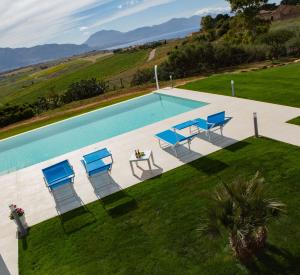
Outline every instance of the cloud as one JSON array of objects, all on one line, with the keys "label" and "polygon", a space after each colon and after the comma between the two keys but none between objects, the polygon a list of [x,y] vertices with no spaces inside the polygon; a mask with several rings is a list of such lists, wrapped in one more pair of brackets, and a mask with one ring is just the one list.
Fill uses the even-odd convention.
[{"label": "cloud", "polygon": [[203,8],[199,10],[194,14],[197,15],[203,16],[213,14],[226,13],[230,13],[231,11],[231,10],[230,6],[226,6],[222,7],[211,7]]},{"label": "cloud", "polygon": [[30,45],[44,43],[52,39],[60,33],[73,28],[78,24],[77,19],[73,17],[74,14],[94,5],[109,2],[106,0],[72,0],[72,2],[61,0],[42,1],[40,0],[0,0],[0,14],[1,18],[0,31],[0,46],[4,47],[7,46],[14,47],[24,45]]}]

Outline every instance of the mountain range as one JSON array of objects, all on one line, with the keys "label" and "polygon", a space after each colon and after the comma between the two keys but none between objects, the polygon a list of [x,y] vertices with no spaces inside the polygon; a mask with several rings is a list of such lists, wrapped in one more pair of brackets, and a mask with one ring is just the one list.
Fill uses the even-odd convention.
[{"label": "mountain range", "polygon": [[0,48],[0,72],[11,70],[22,67],[68,57],[92,51],[94,50],[119,48],[137,44],[142,44],[148,42],[165,39],[177,38],[186,36],[189,33],[198,30],[200,26],[200,16],[195,16],[188,18],[178,18],[172,19],[167,22],[157,25],[139,28],[128,32],[123,32],[112,30],[104,30],[97,32],[90,36],[88,40],[83,45],[67,44],[51,44],[41,45],[29,48]]},{"label": "mountain range", "polygon": [[86,45],[64,44],[48,44],[44,45],[41,45],[29,48],[18,48],[14,49],[10,48],[0,48],[0,72],[11,70],[18,68],[49,61],[76,55],[87,52],[92,50]]},{"label": "mountain range", "polygon": [[181,33],[187,32],[185,34],[195,31],[200,28],[200,16],[196,16],[198,15],[189,18],[175,18],[161,24],[147,27],[143,27],[127,32],[123,32],[112,30],[104,30],[97,32],[90,36],[88,40],[84,43],[88,45],[88,46],[97,48],[99,49],[116,48],[119,46],[132,43],[156,41],[156,38],[164,39],[164,35],[166,39],[174,34],[174,38]]}]

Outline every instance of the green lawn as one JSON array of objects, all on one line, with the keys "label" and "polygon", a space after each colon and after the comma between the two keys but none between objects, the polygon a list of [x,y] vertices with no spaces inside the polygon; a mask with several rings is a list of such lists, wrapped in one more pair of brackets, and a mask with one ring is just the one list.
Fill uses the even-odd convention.
[{"label": "green lawn", "polygon": [[298,117],[293,119],[289,121],[288,122],[288,123],[298,125],[300,125],[300,117]]},{"label": "green lawn", "polygon": [[197,81],[186,84],[181,88],[224,95],[231,95],[231,86],[230,81],[234,79],[235,83],[236,96],[243,98],[249,99],[296,107],[300,107],[300,63],[256,71],[240,73],[215,75],[202,80]]},{"label": "green lawn", "polygon": [[[154,179],[143,182],[111,197],[87,205],[85,209],[78,209],[65,215],[48,220],[31,228],[28,236],[19,242],[19,258],[20,274],[174,274],[299,274],[300,248],[300,180],[300,148],[294,146],[262,138],[260,139],[251,138],[168,172]],[[227,237],[217,240],[201,237],[197,229],[208,201],[207,195],[211,193],[220,180],[229,181],[238,175],[250,176],[254,174],[259,169],[269,185],[271,194],[287,204],[287,215],[282,217],[278,222],[273,222],[269,228],[268,246],[266,252],[257,257],[255,264],[248,267],[243,266],[233,258]]]},{"label": "green lawn", "polygon": [[[42,81],[38,81],[31,86],[32,77],[27,76],[29,82],[29,86],[25,88],[19,87],[24,84],[24,77],[17,86],[8,85],[2,88],[0,93],[1,103],[6,103],[8,102],[16,104],[29,103],[35,101],[40,96],[46,96],[52,93],[62,94],[68,88],[71,83],[85,79],[91,78],[106,79],[112,76],[120,73],[124,71],[135,67],[139,64],[143,64],[147,59],[149,50],[142,50],[131,53],[116,54],[101,59],[95,63],[80,60],[74,61],[78,66],[70,71],[69,70],[54,76],[50,74],[50,77],[42,79]],[[59,71],[64,69],[64,65],[60,65],[54,69]],[[47,72],[54,73],[49,68]],[[42,75],[47,77],[47,73]],[[78,64],[76,63],[80,63],[80,67]]]}]

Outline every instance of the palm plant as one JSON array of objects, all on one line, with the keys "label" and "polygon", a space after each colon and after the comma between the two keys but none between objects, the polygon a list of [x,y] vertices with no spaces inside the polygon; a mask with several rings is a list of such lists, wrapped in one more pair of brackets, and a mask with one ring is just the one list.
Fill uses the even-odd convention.
[{"label": "palm plant", "polygon": [[260,177],[258,172],[249,180],[239,178],[235,180],[230,184],[223,183],[217,187],[212,197],[212,205],[207,210],[208,217],[200,228],[202,232],[215,236],[221,235],[224,229],[228,232],[230,245],[234,252],[237,258],[243,261],[248,259],[251,255],[264,248],[266,243],[267,235],[267,226],[271,220],[278,218],[282,212],[284,212],[285,205],[275,199],[272,199],[268,194],[264,183],[264,179]]}]

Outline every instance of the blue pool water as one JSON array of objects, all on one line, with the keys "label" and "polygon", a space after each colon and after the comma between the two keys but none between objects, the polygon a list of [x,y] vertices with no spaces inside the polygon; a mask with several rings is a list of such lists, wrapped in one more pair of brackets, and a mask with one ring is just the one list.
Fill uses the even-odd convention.
[{"label": "blue pool water", "polygon": [[1,141],[0,142],[0,174],[11,172],[52,158],[75,150],[98,142],[130,131],[171,117],[203,106],[207,104],[203,102],[189,100],[181,98],[154,93],[149,95],[141,97],[92,112],[29,132]]}]

